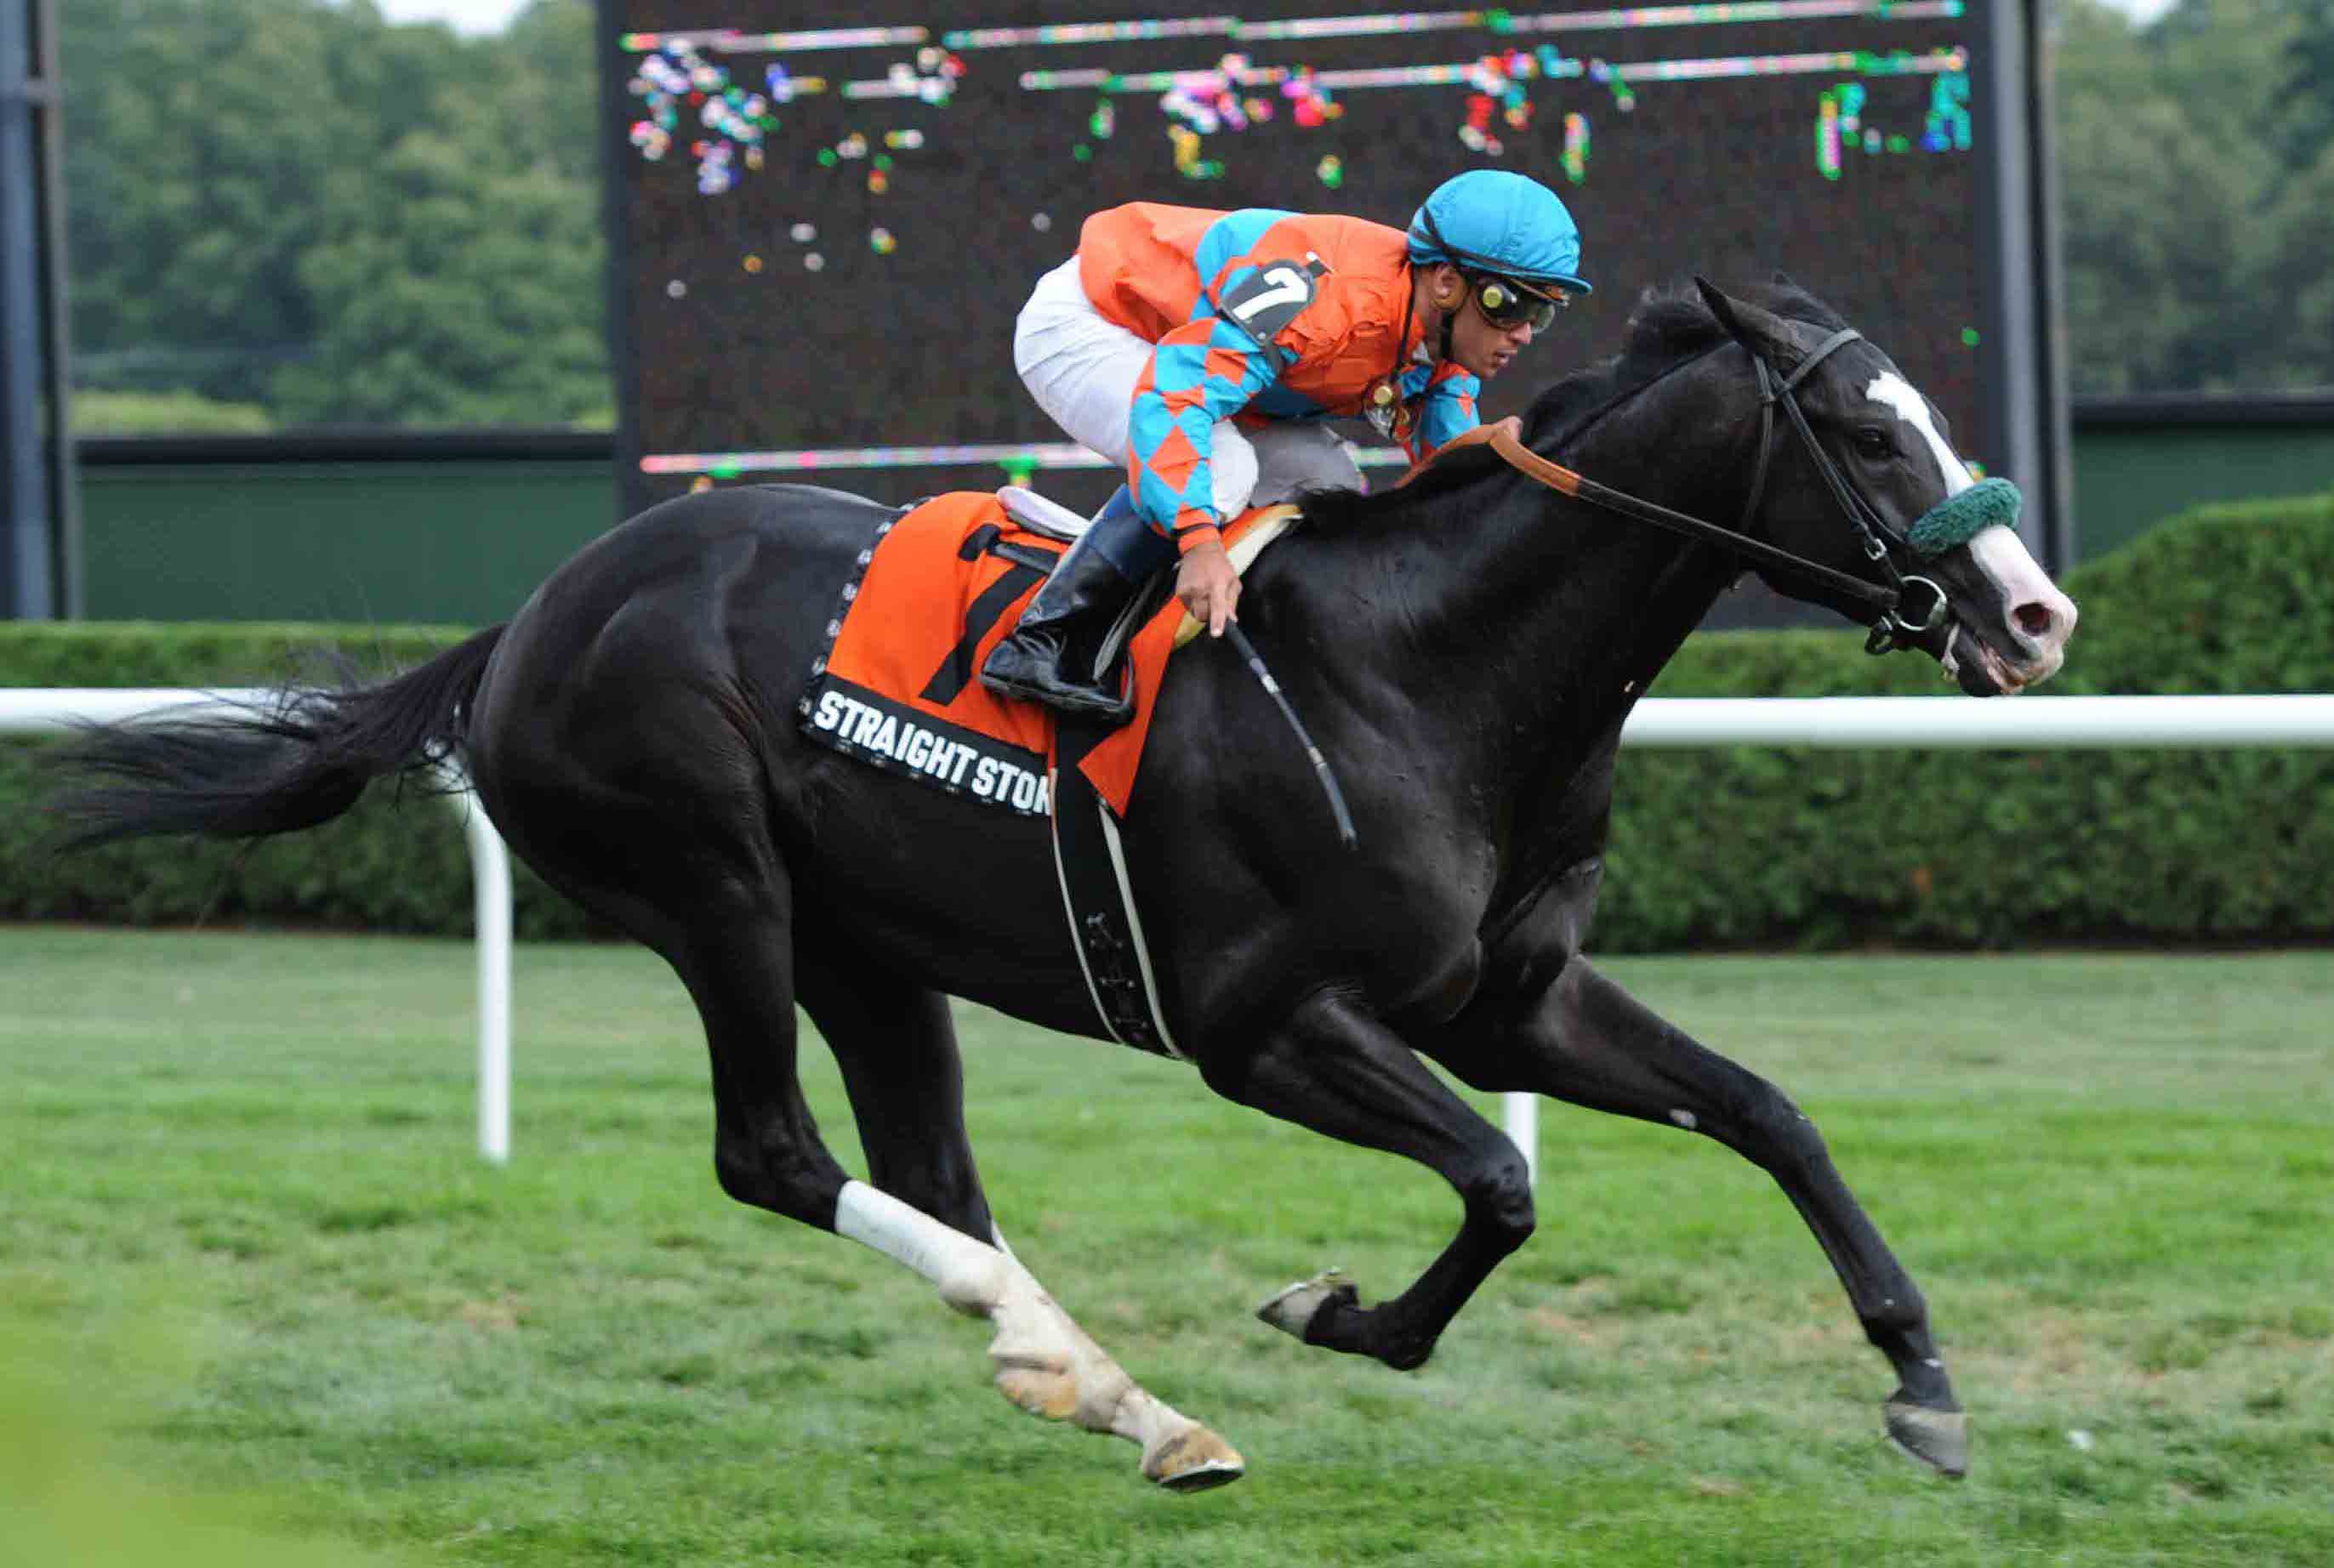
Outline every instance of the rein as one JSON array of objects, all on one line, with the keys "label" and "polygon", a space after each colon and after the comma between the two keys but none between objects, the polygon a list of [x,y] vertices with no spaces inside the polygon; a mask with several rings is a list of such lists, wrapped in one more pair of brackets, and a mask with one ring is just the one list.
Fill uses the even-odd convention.
[{"label": "rein", "polygon": [[[1867,607],[1875,612],[1866,647],[1873,655],[1914,645],[1917,636],[1933,630],[1948,612],[1945,592],[1934,580],[1899,572],[1889,546],[1913,552],[1914,544],[1872,511],[1817,440],[1795,396],[1798,386],[1830,354],[1862,337],[1855,328],[1841,328],[1824,340],[1786,376],[1777,374],[1760,352],[1746,344],[1759,383],[1760,428],[1751,486],[1737,526],[1731,530],[1603,486],[1531,450],[1521,438],[1515,420],[1502,420],[1487,435],[1487,444],[1510,466],[1550,489],[1728,552],[1748,562],[1778,570]],[[1866,557],[1880,567],[1887,582],[1878,585],[1745,534],[1763,496],[1773,447],[1774,410],[1779,402],[1840,510],[1856,532]],[[1916,619],[1905,614],[1905,599],[1916,589],[1927,592],[1928,603]]]},{"label": "rein", "polygon": [[1487,444],[1512,467],[1540,484],[1571,496],[1697,541],[1726,549],[1748,560],[1799,574],[1886,613],[1895,611],[1899,596],[1895,589],[1873,583],[1715,524],[1606,486],[1534,452],[1522,442],[1508,421],[1501,421],[1487,438]]},{"label": "rein", "polygon": [[[1857,533],[1866,558],[1877,565],[1887,580],[1893,601],[1871,627],[1865,651],[1876,655],[1914,645],[1912,639],[1934,629],[1948,611],[1945,592],[1930,578],[1900,574],[1889,548],[1892,544],[1909,552],[1911,544],[1875,513],[1818,444],[1794,394],[1796,387],[1830,353],[1862,336],[1856,329],[1844,327],[1833,332],[1778,384],[1770,387],[1772,372],[1764,357],[1748,346],[1760,385],[1761,426],[1759,480],[1744,515],[1745,526],[1760,497],[1772,435],[1773,409],[1779,401],[1838,506]],[[1917,620],[1906,618],[1903,608],[1905,595],[1915,584],[1929,593],[1929,603]]]}]

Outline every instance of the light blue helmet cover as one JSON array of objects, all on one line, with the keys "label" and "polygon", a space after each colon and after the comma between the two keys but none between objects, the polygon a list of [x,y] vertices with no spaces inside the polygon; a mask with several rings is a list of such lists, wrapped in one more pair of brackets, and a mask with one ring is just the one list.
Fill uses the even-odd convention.
[{"label": "light blue helmet cover", "polygon": [[1447,260],[1466,269],[1498,272],[1526,283],[1546,283],[1585,295],[1592,286],[1577,274],[1581,247],[1578,229],[1564,203],[1552,190],[1528,177],[1505,170],[1476,168],[1446,180],[1431,194],[1413,216],[1408,231],[1408,254],[1414,265]]}]

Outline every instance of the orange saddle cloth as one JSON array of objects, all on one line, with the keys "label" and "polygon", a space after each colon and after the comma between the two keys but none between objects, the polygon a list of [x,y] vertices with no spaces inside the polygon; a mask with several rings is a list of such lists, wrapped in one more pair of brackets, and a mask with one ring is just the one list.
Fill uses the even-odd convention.
[{"label": "orange saddle cloth", "polygon": [[[991,648],[1010,631],[1065,545],[1017,522],[993,492],[957,492],[921,504],[884,524],[842,595],[799,710],[805,733],[816,742],[943,790],[1026,815],[1047,815],[1055,732],[1053,709],[999,697],[979,682],[978,671]],[[1159,689],[1184,612],[1172,599],[1128,643],[1136,707],[1134,718],[1082,756],[1076,765],[1113,811],[1124,816]],[[1228,546],[1236,547],[1240,537],[1288,508],[1262,508],[1245,514],[1224,531]]]}]

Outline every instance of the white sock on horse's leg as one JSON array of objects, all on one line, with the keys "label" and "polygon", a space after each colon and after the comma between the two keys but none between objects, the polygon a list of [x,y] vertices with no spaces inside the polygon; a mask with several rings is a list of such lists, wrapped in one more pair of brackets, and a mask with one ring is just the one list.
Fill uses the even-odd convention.
[{"label": "white sock on horse's leg", "polygon": [[953,1310],[990,1319],[998,1330],[989,1348],[999,1391],[1019,1407],[1050,1419],[1072,1420],[1085,1429],[1122,1436],[1143,1447],[1144,1474],[1169,1486],[1201,1486],[1236,1477],[1244,1467],[1238,1454],[1214,1434],[1146,1392],[1063,1311],[1009,1252],[970,1238],[878,1189],[854,1180],[846,1182],[838,1199],[834,1227],[840,1235],[871,1247],[927,1278]]}]

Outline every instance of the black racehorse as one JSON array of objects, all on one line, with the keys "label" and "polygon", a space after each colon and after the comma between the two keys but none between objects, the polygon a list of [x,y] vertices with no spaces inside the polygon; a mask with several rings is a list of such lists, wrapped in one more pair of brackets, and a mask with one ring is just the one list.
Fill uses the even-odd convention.
[{"label": "black racehorse", "polygon": [[[1875,641],[1924,648],[1975,694],[2012,690],[2054,672],[2075,614],[2005,526],[1921,534],[1972,483],[1926,400],[1825,305],[1781,280],[1733,298],[1705,284],[1647,293],[1620,355],[1548,388],[1521,423],[1527,445],[1652,506],[1635,517],[1558,493],[1488,451],[1460,452],[1386,494],[1310,496],[1305,524],[1249,569],[1241,618],[1349,793],[1360,850],[1335,848],[1309,765],[1230,648],[1204,639],[1173,659],[1127,818],[1125,853],[1172,1035],[1215,1092],[1307,1128],[1431,1166],[1464,1201],[1460,1232],[1407,1290],[1370,1305],[1329,1275],[1283,1291],[1264,1314],[1307,1342],[1415,1368],[1477,1286],[1535,1227],[1523,1158],[1419,1059],[1482,1090],[1521,1091],[1701,1132],[1769,1170],[1806,1219],[1899,1383],[1885,1406],[1890,1436],[1948,1474],[1965,1468],[1966,1434],[1918,1292],[1837,1173],[1816,1130],[1779,1091],[1659,1019],[1585,960],[1624,716],[1747,560],[1779,590],[1877,624]],[[81,842],[160,832],[256,837],[309,827],[345,811],[371,780],[459,755],[495,825],[545,879],[667,958],[699,1008],[710,1049],[719,1181],[732,1198],[861,1240],[925,1275],[952,1306],[992,1319],[997,1383],[1017,1404],[1140,1442],[1147,1476],[1182,1487],[1233,1478],[1243,1462],[1220,1438],[1140,1390],[1042,1291],[998,1234],[969,1147],[948,997],[964,996],[1058,1031],[1104,1038],[1064,918],[1046,824],[987,809],[806,742],[796,713],[841,585],[890,508],[829,490],[776,486],[718,489],[659,505],[586,546],[508,621],[382,685],[301,691],[228,722],[145,723],[82,740],[53,803]],[[798,1001],[838,1059],[871,1169],[863,1183],[830,1157],[796,1084]],[[1654,525],[1682,515],[1722,524],[1720,543]]]}]

